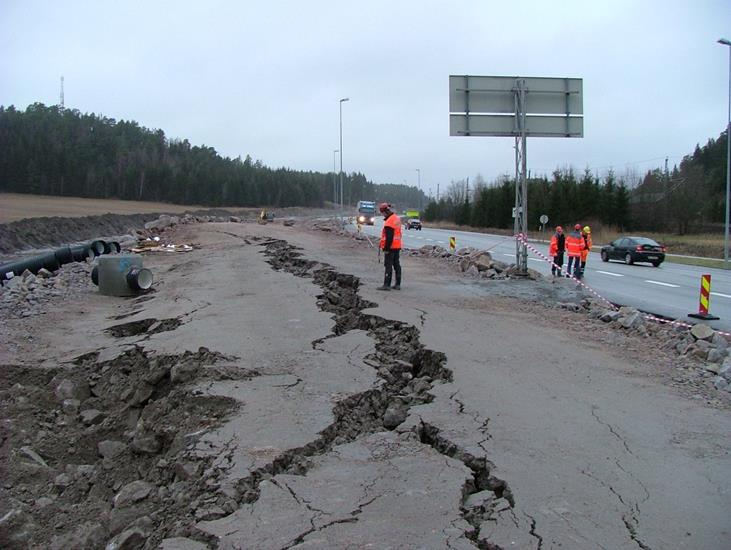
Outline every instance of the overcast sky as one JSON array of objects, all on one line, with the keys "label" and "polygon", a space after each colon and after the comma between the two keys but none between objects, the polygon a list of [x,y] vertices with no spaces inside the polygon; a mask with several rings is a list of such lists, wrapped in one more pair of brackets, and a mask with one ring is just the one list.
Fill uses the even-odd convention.
[{"label": "overcast sky", "polygon": [[557,167],[589,168],[603,174],[611,167],[619,174],[662,166],[667,156],[672,164],[725,129],[729,103],[729,47],[716,43],[719,37],[731,38],[731,4],[730,0],[504,1],[276,1],[65,1],[0,0],[0,105],[24,108],[32,102],[59,103],[60,75],[65,77],[65,107],[138,122],[145,127],[163,129],[170,138],[188,138],[192,144],[213,146],[222,156],[252,156],[270,166],[323,171],[333,170],[333,151],[339,147],[339,98],[351,98],[343,107],[343,169],[361,172],[376,183],[416,183],[418,167],[423,188],[436,194],[436,185],[481,173],[487,181],[514,170],[513,138],[449,137],[448,76],[452,74],[574,77],[584,79],[584,139],[536,138],[528,140],[528,167],[532,174],[550,173]]}]

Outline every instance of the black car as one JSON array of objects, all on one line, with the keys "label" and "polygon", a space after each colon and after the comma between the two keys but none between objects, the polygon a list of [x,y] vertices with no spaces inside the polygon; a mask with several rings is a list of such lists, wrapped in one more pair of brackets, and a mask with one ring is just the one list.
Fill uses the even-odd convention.
[{"label": "black car", "polygon": [[658,268],[665,259],[666,247],[646,237],[622,237],[601,248],[601,257],[604,262],[611,260],[621,260],[630,265],[636,262],[647,262]]},{"label": "black car", "polygon": [[421,230],[422,228],[422,223],[419,219],[413,218],[408,220],[407,219],[406,228],[408,229],[412,229]]}]

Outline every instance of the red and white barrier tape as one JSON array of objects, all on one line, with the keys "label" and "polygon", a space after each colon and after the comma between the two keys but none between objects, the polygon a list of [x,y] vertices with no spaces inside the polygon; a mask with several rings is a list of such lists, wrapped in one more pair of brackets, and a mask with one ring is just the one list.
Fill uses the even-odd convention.
[{"label": "red and white barrier tape", "polygon": [[[653,321],[658,323],[681,327],[688,329],[692,328],[693,324],[675,320],[664,319],[647,313],[639,312],[648,320]],[[568,276],[592,294],[608,305],[614,310],[618,310],[617,306],[599,294],[592,288],[587,285],[583,282],[567,272]],[[549,258],[528,243],[524,235],[519,234],[514,237],[522,243],[537,256],[541,259],[553,265],[553,260]],[[717,330],[714,331],[721,335],[731,337],[731,333]],[[563,266],[556,266],[560,273],[564,273]]]}]

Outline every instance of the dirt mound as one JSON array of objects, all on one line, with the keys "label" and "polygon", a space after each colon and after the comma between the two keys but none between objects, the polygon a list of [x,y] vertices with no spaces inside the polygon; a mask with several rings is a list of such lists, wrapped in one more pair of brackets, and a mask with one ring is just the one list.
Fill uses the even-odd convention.
[{"label": "dirt mound", "polygon": [[107,236],[131,233],[134,229],[143,227],[146,222],[157,218],[160,214],[136,214],[130,215],[104,214],[104,215],[73,218],[52,217],[48,218],[30,218],[0,225],[0,254],[10,254],[20,250],[53,246]]}]

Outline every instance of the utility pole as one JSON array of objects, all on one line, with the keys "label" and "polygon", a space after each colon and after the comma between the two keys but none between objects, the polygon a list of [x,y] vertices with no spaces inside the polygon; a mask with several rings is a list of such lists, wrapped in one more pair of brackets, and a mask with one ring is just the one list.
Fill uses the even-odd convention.
[{"label": "utility pole", "polygon": [[440,185],[441,184],[437,183],[437,193],[436,198],[438,203],[440,199]]},{"label": "utility pole", "polygon": [[340,151],[337,149],[333,151],[333,203],[337,205],[338,199],[337,186],[336,169],[337,171],[336,162],[336,154]]},{"label": "utility pole", "polygon": [[60,76],[60,105],[62,112],[64,109],[64,76]]},{"label": "utility pole", "polygon": [[343,98],[339,100],[340,124],[340,149],[339,147],[340,157],[340,200],[341,216],[343,209],[344,205],[343,198],[343,164],[342,153],[343,149],[342,144],[342,106],[343,102],[349,101],[349,98]]}]

